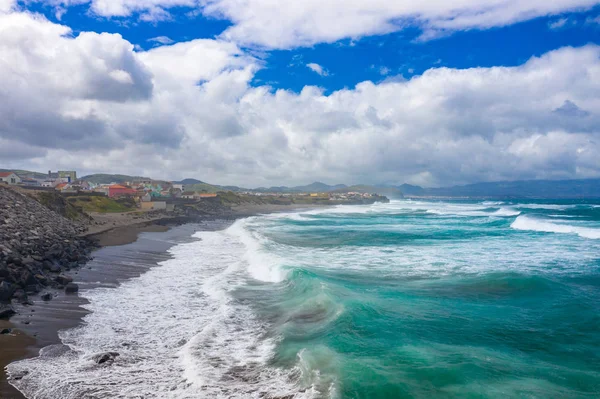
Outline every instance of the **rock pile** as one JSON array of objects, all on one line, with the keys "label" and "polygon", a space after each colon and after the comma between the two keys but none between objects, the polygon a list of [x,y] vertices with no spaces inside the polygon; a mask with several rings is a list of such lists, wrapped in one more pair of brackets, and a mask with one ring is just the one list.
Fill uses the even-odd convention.
[{"label": "rock pile", "polygon": [[63,288],[71,282],[70,278],[60,274],[62,272],[77,267],[89,260],[93,244],[87,240],[79,238],[79,234],[87,229],[84,225],[70,220],[49,209],[34,199],[5,187],[0,186],[0,308],[7,308],[6,304],[13,299],[25,304],[29,303],[28,295],[37,293],[47,286]]}]

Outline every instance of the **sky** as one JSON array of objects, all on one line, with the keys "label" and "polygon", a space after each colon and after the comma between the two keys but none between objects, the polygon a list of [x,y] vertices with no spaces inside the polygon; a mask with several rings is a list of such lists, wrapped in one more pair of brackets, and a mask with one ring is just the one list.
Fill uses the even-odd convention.
[{"label": "sky", "polygon": [[296,0],[0,0],[0,168],[36,170],[77,170],[80,176],[91,173],[121,173],[173,180],[191,177],[216,184],[250,187],[306,184],[315,181],[352,184],[411,184],[441,186],[503,180],[600,178],[600,0]]}]

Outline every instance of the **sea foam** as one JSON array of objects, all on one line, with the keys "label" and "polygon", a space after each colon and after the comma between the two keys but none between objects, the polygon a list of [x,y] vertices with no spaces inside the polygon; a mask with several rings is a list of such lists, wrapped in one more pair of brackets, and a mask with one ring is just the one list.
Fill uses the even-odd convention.
[{"label": "sea foam", "polygon": [[522,230],[542,232],[555,233],[576,234],[583,238],[596,239],[600,239],[600,229],[580,226],[575,226],[566,224],[550,222],[532,218],[527,216],[519,216],[511,225],[512,229]]},{"label": "sea foam", "polygon": [[[125,282],[117,288],[100,288],[80,292],[91,303],[85,307],[92,312],[85,316],[83,326],[61,332],[60,337],[65,346],[60,350],[47,350],[44,356],[12,363],[7,369],[12,376],[27,373],[23,378],[11,382],[28,397],[72,399],[85,397],[104,398],[252,398],[292,396],[296,398],[311,398],[314,391],[304,386],[301,393],[296,384],[302,373],[297,366],[286,369],[270,367],[269,360],[273,355],[278,336],[266,334],[269,325],[255,316],[251,308],[235,299],[232,292],[249,280],[249,274],[273,280],[274,265],[266,266],[266,271],[257,271],[265,261],[251,235],[246,235],[243,224],[238,224],[225,231],[195,233],[199,241],[177,245],[170,250],[173,259],[162,262],[139,277]],[[113,365],[96,365],[92,358],[96,354],[108,351],[120,352]]]}]

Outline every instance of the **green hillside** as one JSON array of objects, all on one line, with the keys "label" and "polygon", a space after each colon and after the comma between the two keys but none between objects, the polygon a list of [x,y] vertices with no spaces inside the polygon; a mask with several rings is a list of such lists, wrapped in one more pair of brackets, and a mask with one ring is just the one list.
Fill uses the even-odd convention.
[{"label": "green hillside", "polygon": [[20,177],[30,177],[36,179],[43,179],[47,177],[47,173],[43,173],[32,171],[25,170],[11,169],[0,169],[0,172],[13,172],[19,176]]},{"label": "green hillside", "polygon": [[142,180],[150,180],[146,177],[124,175],[118,174],[92,174],[94,175],[89,175],[79,178],[82,180],[95,184],[100,184],[121,183],[129,181]]}]

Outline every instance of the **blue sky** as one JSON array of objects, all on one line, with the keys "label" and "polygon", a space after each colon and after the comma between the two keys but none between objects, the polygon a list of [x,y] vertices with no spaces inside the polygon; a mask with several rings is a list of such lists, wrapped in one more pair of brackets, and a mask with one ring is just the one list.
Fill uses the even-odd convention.
[{"label": "blue sky", "polygon": [[[506,26],[482,30],[476,29],[454,32],[433,40],[419,41],[421,30],[415,27],[409,27],[402,31],[353,39],[345,38],[332,43],[321,43],[310,46],[281,50],[277,49],[271,50],[248,48],[264,60],[263,68],[257,73],[253,81],[254,85],[267,85],[299,92],[306,84],[322,87],[326,92],[353,87],[358,83],[367,80],[378,82],[391,77],[402,77],[407,79],[435,67],[463,68],[520,65],[530,58],[564,46],[582,46],[589,43],[600,43],[600,19],[600,5],[583,12],[569,12],[556,15],[540,17]],[[229,21],[206,17],[199,13],[191,15],[189,7],[177,7],[169,9],[171,20],[145,22],[135,18],[107,18],[94,15],[87,4],[68,7],[58,20],[55,6],[43,3],[27,4],[27,9],[44,14],[48,19],[70,26],[76,34],[81,31],[90,31],[118,33],[145,51],[162,44],[151,39],[158,37],[167,37],[175,43],[201,38],[215,39],[233,23]],[[326,75],[322,77],[305,66],[310,63],[317,63],[325,69]]]},{"label": "blue sky", "polygon": [[600,0],[555,0],[551,2],[499,0],[424,1],[305,0],[291,4],[265,0],[0,0],[0,159],[4,167],[35,170],[76,169],[81,173],[123,173],[171,179],[194,177],[208,182],[246,186],[292,185],[321,181],[329,183],[407,183],[433,186],[516,179],[563,179],[600,177]]}]

